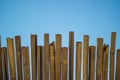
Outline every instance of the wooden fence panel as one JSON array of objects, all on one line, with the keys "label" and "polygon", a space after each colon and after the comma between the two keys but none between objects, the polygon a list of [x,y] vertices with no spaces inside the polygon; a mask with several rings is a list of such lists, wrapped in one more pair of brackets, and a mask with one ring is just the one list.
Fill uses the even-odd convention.
[{"label": "wooden fence panel", "polygon": [[112,32],[111,36],[111,40],[110,53],[110,80],[114,80],[114,61],[115,51],[116,39],[116,32]]},{"label": "wooden fence panel", "polygon": [[22,47],[22,54],[23,62],[24,74],[24,80],[30,80],[30,65],[29,60],[30,62],[29,55],[29,51],[28,47]]},{"label": "wooden fence panel", "polygon": [[117,57],[116,70],[116,80],[120,80],[120,49],[118,49],[117,52]]},{"label": "wooden fence panel", "polygon": [[55,61],[56,75],[56,80],[61,80],[61,42],[62,44],[61,35],[60,34],[56,34],[56,48]]},{"label": "wooden fence panel", "polygon": [[96,47],[94,46],[90,46],[89,49],[89,65],[90,63],[89,68],[90,72],[89,73],[89,80],[94,80],[95,70],[95,59]]},{"label": "wooden fence panel", "polygon": [[6,47],[2,48],[1,49],[2,53],[1,51],[2,59],[2,70],[3,76],[3,80],[8,80],[8,68],[7,55],[7,51]]},{"label": "wooden fence panel", "polygon": [[102,64],[103,56],[103,39],[102,38],[98,38],[97,41],[97,60],[96,73],[96,80],[102,80],[102,66],[103,62]]},{"label": "wooden fence panel", "polygon": [[62,51],[61,61],[62,65],[61,63],[62,67],[62,78],[60,79],[64,80],[67,80],[67,71],[68,59],[68,48],[64,47],[63,47],[61,51]]},{"label": "wooden fence panel", "polygon": [[21,48],[21,40],[20,36],[15,36],[15,40],[16,50],[16,54],[17,66],[18,79],[18,80],[22,80],[22,61]]},{"label": "wooden fence panel", "polygon": [[101,80],[107,80],[108,74],[108,58],[109,46],[108,45],[104,45],[103,50],[103,73],[102,77],[103,79]]},{"label": "wooden fence panel", "polygon": [[43,59],[42,61],[43,51],[43,46],[38,46],[37,49],[37,76],[38,80],[43,80],[42,77],[42,63]]},{"label": "wooden fence panel", "polygon": [[88,50],[89,46],[88,48],[89,44],[89,36],[88,35],[84,35],[84,43],[83,47],[84,45],[83,54],[84,52],[83,57],[84,60],[83,61],[83,80],[88,80]]},{"label": "wooden fence panel", "polygon": [[69,80],[73,80],[73,74],[74,62],[74,32],[70,31],[72,32],[69,32]]},{"label": "wooden fence panel", "polygon": [[45,33],[44,36],[44,80],[49,80],[49,34]]},{"label": "wooden fence panel", "polygon": [[7,38],[7,46],[9,59],[10,67],[10,79],[12,80],[16,80],[16,72],[15,65],[14,52],[14,44],[13,39],[9,38]]},{"label": "wooden fence panel", "polygon": [[32,64],[32,80],[36,80],[37,78],[37,35],[31,35],[31,50]]},{"label": "wooden fence panel", "polygon": [[55,80],[55,45],[53,41],[50,45],[50,80]]},{"label": "wooden fence panel", "polygon": [[81,78],[81,62],[82,50],[82,42],[76,42],[76,80],[80,80]]}]

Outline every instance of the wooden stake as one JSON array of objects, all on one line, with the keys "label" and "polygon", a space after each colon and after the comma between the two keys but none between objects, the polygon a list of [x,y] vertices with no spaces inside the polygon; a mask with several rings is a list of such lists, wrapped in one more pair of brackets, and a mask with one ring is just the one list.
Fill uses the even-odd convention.
[{"label": "wooden stake", "polygon": [[116,70],[116,80],[120,80],[120,49],[118,49],[117,52],[117,57]]},{"label": "wooden stake", "polygon": [[50,80],[55,80],[55,45],[53,41],[50,45]]},{"label": "wooden stake", "polygon": [[15,40],[16,50],[16,54],[17,66],[18,78],[18,80],[22,80],[22,61],[21,48],[21,40],[20,36],[15,36]]},{"label": "wooden stake", "polygon": [[94,80],[95,70],[95,59],[96,47],[94,46],[90,46],[89,49],[89,56],[90,54],[89,59],[89,65],[90,63],[89,67],[90,73],[89,71],[89,76],[90,78],[88,79],[93,80]]},{"label": "wooden stake", "polygon": [[102,74],[103,79],[101,80],[107,80],[108,74],[108,58],[109,46],[108,45],[104,45],[103,52],[103,76]]},{"label": "wooden stake", "polygon": [[31,49],[32,63],[32,80],[37,80],[37,35],[31,35]]},{"label": "wooden stake", "polygon": [[61,57],[62,65],[62,80],[67,80],[67,71],[68,59],[68,49],[65,47],[63,47],[62,50],[62,59]]},{"label": "wooden stake", "polygon": [[69,32],[69,80],[73,80],[73,74],[74,62],[74,32],[70,31],[72,32]]},{"label": "wooden stake", "polygon": [[88,80],[88,50],[89,46],[88,48],[89,44],[89,36],[88,35],[84,35],[84,43],[83,47],[84,45],[83,54],[84,52],[83,57],[83,80]]},{"label": "wooden stake", "polygon": [[56,34],[56,60],[55,61],[56,65],[55,63],[56,71],[56,80],[61,80],[61,42],[62,44],[61,35],[60,34]]},{"label": "wooden stake", "polygon": [[24,80],[30,80],[30,69],[29,56],[29,51],[28,47],[22,47],[22,52],[23,62],[24,74]]},{"label": "wooden stake", "polygon": [[16,72],[15,65],[14,52],[14,48],[13,39],[7,38],[7,46],[9,59],[10,67],[10,79],[12,80],[16,80]]},{"label": "wooden stake", "polygon": [[110,80],[114,80],[114,57],[115,51],[116,39],[116,32],[112,32],[111,36],[111,40],[110,53]]},{"label": "wooden stake", "polygon": [[81,62],[82,50],[82,42],[76,42],[76,80],[80,80],[81,78]]},{"label": "wooden stake", "polygon": [[44,36],[44,80],[49,80],[49,34],[45,33]]},{"label": "wooden stake", "polygon": [[102,63],[103,57],[103,39],[102,38],[98,38],[97,41],[97,60],[96,73],[96,80],[102,80],[102,67],[103,61]]},{"label": "wooden stake", "polygon": [[43,50],[43,46],[38,46],[37,49],[37,69],[38,73],[37,71],[38,75],[37,73],[38,79],[38,80],[42,80],[42,60]]}]

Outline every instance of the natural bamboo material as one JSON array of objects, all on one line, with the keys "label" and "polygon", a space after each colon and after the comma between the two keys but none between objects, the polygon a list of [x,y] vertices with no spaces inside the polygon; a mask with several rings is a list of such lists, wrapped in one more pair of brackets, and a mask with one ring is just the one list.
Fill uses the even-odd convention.
[{"label": "natural bamboo material", "polygon": [[83,48],[84,46],[83,53],[83,80],[88,80],[88,50],[89,46],[88,48],[89,44],[89,36],[88,35],[84,35],[84,43]]},{"label": "natural bamboo material", "polygon": [[95,59],[96,47],[94,46],[90,46],[89,49],[89,65],[90,63],[89,68],[90,72],[89,73],[89,78],[90,76],[89,80],[94,80],[95,68]]},{"label": "natural bamboo material", "polygon": [[103,61],[102,63],[103,57],[103,39],[101,38],[97,38],[97,59],[96,72],[96,80],[102,80],[102,67]]},{"label": "natural bamboo material", "polygon": [[120,49],[118,49],[117,52],[117,57],[116,70],[116,80],[120,80]]},{"label": "natural bamboo material", "polygon": [[30,62],[29,55],[29,51],[28,47],[22,47],[22,54],[23,62],[24,74],[24,80],[30,80],[30,65],[29,60]]},{"label": "natural bamboo material", "polygon": [[49,80],[49,35],[50,34],[46,33],[44,35],[44,80]]},{"label": "natural bamboo material", "polygon": [[62,39],[60,38],[62,38],[60,34],[56,34],[56,48],[55,61],[56,75],[56,80],[61,80],[61,47]]},{"label": "natural bamboo material", "polygon": [[110,53],[110,80],[114,80],[114,61],[115,51],[116,39],[116,32],[112,32],[111,36],[111,40]]},{"label": "natural bamboo material", "polygon": [[82,42],[76,42],[76,80],[80,80],[81,78],[81,62],[82,50]]},{"label": "natural bamboo material", "polygon": [[15,66],[16,68],[15,64],[15,61],[14,56],[15,58],[14,53],[14,44],[13,39],[9,38],[7,38],[7,46],[9,59],[10,67],[10,79],[12,80],[16,80],[16,71]]},{"label": "natural bamboo material", "polygon": [[21,40],[20,36],[15,36],[15,42],[16,50],[16,54],[17,66],[18,78],[18,80],[22,80],[22,59],[21,55],[22,57],[21,52]]},{"label": "natural bamboo material", "polygon": [[70,31],[72,32],[69,32],[69,80],[73,80],[73,71],[74,65],[73,67],[74,63],[74,32]]},{"label": "natural bamboo material", "polygon": [[2,60],[1,49],[1,35],[0,37],[0,79],[2,79]]},{"label": "natural bamboo material", "polygon": [[32,80],[36,80],[37,78],[37,35],[31,35],[31,50],[32,64]]},{"label": "natural bamboo material", "polygon": [[55,80],[55,43],[53,41],[50,45],[50,80]]},{"label": "natural bamboo material", "polygon": [[63,47],[61,51],[62,51],[61,55],[62,53],[61,60],[62,65],[61,63],[62,67],[62,71],[61,69],[62,73],[62,80],[67,80],[67,73],[68,61],[68,48],[67,47]]}]

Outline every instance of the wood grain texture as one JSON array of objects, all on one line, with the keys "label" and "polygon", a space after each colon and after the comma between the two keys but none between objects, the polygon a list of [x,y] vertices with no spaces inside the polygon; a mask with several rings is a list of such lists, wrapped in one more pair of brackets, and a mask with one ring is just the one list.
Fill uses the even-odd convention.
[{"label": "wood grain texture", "polygon": [[10,67],[10,79],[12,80],[16,80],[16,71],[15,66],[16,68],[15,64],[14,53],[14,44],[13,39],[9,38],[7,38],[7,44],[8,54]]},{"label": "wood grain texture", "polygon": [[81,78],[81,63],[82,51],[82,42],[76,42],[76,80],[80,80]]},{"label": "wood grain texture", "polygon": [[61,80],[61,42],[62,44],[61,35],[60,34],[56,34],[56,51],[55,58],[56,56],[55,63],[55,67],[56,69],[55,68],[56,72],[56,80]]},{"label": "wood grain texture", "polygon": [[96,72],[96,80],[102,80],[102,67],[103,61],[102,63],[103,57],[103,39],[101,38],[97,38],[97,59]]},{"label": "wood grain texture", "polygon": [[88,52],[89,46],[88,48],[89,44],[89,36],[88,35],[84,35],[84,39],[83,52],[83,80],[88,80]]},{"label": "wood grain texture", "polygon": [[120,80],[120,49],[118,49],[117,52],[117,56],[116,69],[116,80]]},{"label": "wood grain texture", "polygon": [[16,50],[16,54],[17,66],[18,78],[18,80],[22,80],[22,61],[21,48],[21,40],[20,36],[15,36],[15,40]]},{"label": "wood grain texture", "polygon": [[73,74],[74,62],[74,32],[70,31],[72,32],[69,32],[69,80],[73,80]]},{"label": "wood grain texture", "polygon": [[29,51],[28,47],[22,47],[22,55],[23,63],[24,75],[24,80],[30,80],[30,65],[29,60],[30,62],[29,55]]},{"label": "wood grain texture", "polygon": [[31,35],[31,50],[32,64],[32,80],[36,80],[37,78],[37,35]]},{"label": "wood grain texture", "polygon": [[111,36],[111,40],[110,53],[110,80],[114,80],[114,61],[115,51],[116,39],[116,32],[112,32]]}]

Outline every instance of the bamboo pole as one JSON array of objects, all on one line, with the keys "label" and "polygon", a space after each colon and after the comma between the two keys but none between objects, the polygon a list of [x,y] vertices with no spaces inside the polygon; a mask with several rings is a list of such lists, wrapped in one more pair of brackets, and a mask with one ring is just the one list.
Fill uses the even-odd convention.
[{"label": "bamboo pole", "polygon": [[111,40],[110,53],[110,80],[114,80],[114,57],[115,51],[116,39],[116,32],[112,32],[111,36]]},{"label": "bamboo pole", "polygon": [[74,32],[70,31],[72,32],[69,32],[69,80],[73,80],[73,74],[74,62]]},{"label": "bamboo pole", "polygon": [[89,46],[88,48],[89,44],[89,36],[88,35],[84,35],[84,43],[83,48],[84,46],[83,53],[84,53],[83,56],[83,80],[88,80],[88,50]]},{"label": "bamboo pole", "polygon": [[2,79],[2,58],[1,55],[2,57],[1,52],[1,35],[0,37],[0,79]]},{"label": "bamboo pole", "polygon": [[37,35],[31,35],[31,49],[32,63],[32,80],[36,80],[37,78]]},{"label": "bamboo pole", "polygon": [[90,54],[89,59],[89,65],[90,63],[89,67],[90,73],[89,71],[89,76],[90,78],[88,79],[93,80],[94,80],[95,70],[95,57],[96,47],[94,46],[90,46],[89,49],[89,56]]},{"label": "bamboo pole", "polygon": [[62,80],[67,80],[67,71],[68,59],[68,48],[64,47],[63,47],[61,51],[62,51],[62,57],[61,55],[62,59],[61,57],[62,65]]},{"label": "bamboo pole", "polygon": [[96,80],[102,80],[102,67],[103,61],[102,63],[103,57],[103,39],[101,38],[97,38],[97,60],[96,73]]},{"label": "bamboo pole", "polygon": [[50,80],[55,80],[55,45],[53,41],[50,45]]},{"label": "bamboo pole", "polygon": [[44,80],[49,80],[49,34],[45,33],[44,36]]},{"label": "bamboo pole", "polygon": [[10,67],[10,79],[12,80],[16,80],[16,72],[15,65],[14,52],[14,46],[13,39],[9,38],[7,38],[7,46],[9,59]]},{"label": "bamboo pole", "polygon": [[76,80],[80,80],[81,78],[81,62],[82,50],[82,42],[76,42]]},{"label": "bamboo pole", "polygon": [[24,74],[24,80],[30,80],[30,65],[29,60],[30,62],[29,55],[29,51],[28,47],[22,47],[22,52],[23,62]]},{"label": "bamboo pole", "polygon": [[61,80],[61,42],[62,44],[61,35],[60,34],[56,34],[56,53],[55,57],[56,57],[55,61],[56,75],[56,80]]},{"label": "bamboo pole", "polygon": [[16,50],[16,54],[17,66],[18,78],[18,80],[22,80],[22,59],[21,55],[22,57],[21,52],[21,40],[20,36],[15,36],[15,40]]},{"label": "bamboo pole", "polygon": [[117,52],[117,57],[116,70],[116,80],[120,80],[120,49],[118,49]]},{"label": "bamboo pole", "polygon": [[102,74],[103,79],[101,80],[107,80],[108,72],[108,58],[109,46],[108,45],[104,45],[103,52],[103,76]]},{"label": "bamboo pole", "polygon": [[42,60],[43,50],[43,46],[38,46],[37,49],[37,69],[38,73],[37,71],[37,76],[38,80],[42,80]]},{"label": "bamboo pole", "polygon": [[3,48],[1,48],[2,53],[1,51],[2,59],[2,68],[3,76],[3,80],[8,80],[8,68],[7,70],[8,66],[7,61],[7,55],[6,57],[7,51],[6,47]]}]

